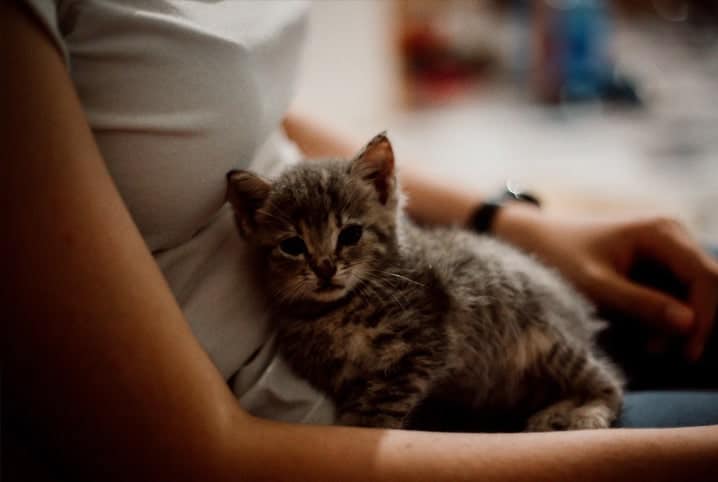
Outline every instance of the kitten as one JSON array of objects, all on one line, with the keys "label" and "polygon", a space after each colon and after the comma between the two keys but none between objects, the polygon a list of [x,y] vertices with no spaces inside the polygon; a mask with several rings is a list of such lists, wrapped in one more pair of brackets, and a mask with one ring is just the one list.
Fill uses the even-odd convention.
[{"label": "kitten", "polygon": [[610,427],[623,403],[621,373],[595,348],[594,335],[604,325],[595,318],[592,306],[556,274],[530,257],[488,236],[479,236],[457,228],[423,229],[411,223],[403,213],[390,141],[380,133],[351,161],[313,161],[291,168],[272,183],[244,170],[228,173],[228,198],[233,206],[239,232],[256,251],[259,269],[279,323],[280,350],[296,372],[332,397],[336,405],[340,424],[397,428],[408,427],[418,407],[431,396],[470,408],[473,413],[518,413],[530,415],[524,429],[532,431]]}]

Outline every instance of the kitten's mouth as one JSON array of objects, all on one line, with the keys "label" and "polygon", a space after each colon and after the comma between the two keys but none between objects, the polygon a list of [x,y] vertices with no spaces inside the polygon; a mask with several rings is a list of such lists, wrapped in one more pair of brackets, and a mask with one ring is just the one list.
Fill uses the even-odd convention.
[{"label": "kitten's mouth", "polygon": [[327,293],[339,290],[344,289],[344,286],[339,284],[333,283],[330,282],[322,285],[316,288],[315,291],[317,293]]}]

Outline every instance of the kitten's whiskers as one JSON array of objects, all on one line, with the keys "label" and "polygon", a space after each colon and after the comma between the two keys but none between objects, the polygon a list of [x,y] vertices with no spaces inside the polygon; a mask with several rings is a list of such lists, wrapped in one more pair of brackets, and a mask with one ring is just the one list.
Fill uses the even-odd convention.
[{"label": "kitten's whiskers", "polygon": [[373,270],[373,271],[391,276],[402,279],[411,283],[415,284],[419,286],[425,287],[427,286],[422,283],[418,282],[412,279],[405,276],[390,272],[391,271],[379,270]]},{"label": "kitten's whiskers", "polygon": [[[379,280],[367,277],[362,279],[367,283],[365,287],[371,290],[375,295],[378,299],[382,299],[374,288],[379,290],[383,293],[389,294],[392,298],[399,306],[403,310],[401,311],[406,311],[406,307],[399,300],[391,290],[390,286],[388,290],[386,285]],[[372,288],[369,287],[372,286]]]}]

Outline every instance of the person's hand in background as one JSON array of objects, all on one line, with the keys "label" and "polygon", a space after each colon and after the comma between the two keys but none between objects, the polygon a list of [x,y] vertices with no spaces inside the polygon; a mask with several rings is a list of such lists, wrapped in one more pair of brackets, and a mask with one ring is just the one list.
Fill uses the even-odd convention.
[{"label": "person's hand in background", "polygon": [[[718,307],[718,263],[703,251],[680,224],[670,219],[660,218],[602,221],[564,219],[550,216],[528,206],[510,205],[500,211],[494,225],[494,231],[499,237],[535,254],[549,264],[556,267],[603,310],[623,313],[663,332],[685,337],[685,356],[692,361],[699,359],[713,327]],[[664,265],[686,288],[686,298],[682,299],[629,279],[629,275],[634,266],[643,260]]]}]

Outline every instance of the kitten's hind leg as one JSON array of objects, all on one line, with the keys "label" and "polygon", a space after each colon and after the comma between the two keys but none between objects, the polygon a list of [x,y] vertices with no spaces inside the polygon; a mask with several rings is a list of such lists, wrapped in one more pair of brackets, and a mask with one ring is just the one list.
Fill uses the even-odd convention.
[{"label": "kitten's hind leg", "polygon": [[597,357],[586,349],[574,348],[565,343],[557,342],[546,356],[544,369],[561,386],[565,400],[549,407],[531,417],[527,426],[528,430],[585,429],[608,428],[618,416],[622,403],[622,379],[617,369],[608,361]]},{"label": "kitten's hind leg", "polygon": [[527,422],[526,431],[536,432],[562,430],[568,429],[571,424],[571,415],[576,406],[575,400],[562,400],[543,409],[531,416]]},{"label": "kitten's hind leg", "polygon": [[574,381],[573,386],[577,395],[582,397],[582,403],[572,413],[571,429],[583,429],[608,428],[619,415],[623,400],[623,379],[618,369],[614,367],[610,361],[599,357],[591,353],[586,353],[586,359],[585,367]]}]

